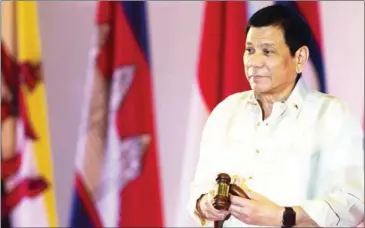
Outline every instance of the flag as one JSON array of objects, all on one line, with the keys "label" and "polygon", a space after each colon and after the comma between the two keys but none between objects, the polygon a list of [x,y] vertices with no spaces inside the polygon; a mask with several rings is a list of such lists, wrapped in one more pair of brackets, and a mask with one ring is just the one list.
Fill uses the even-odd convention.
[{"label": "flag", "polygon": [[2,74],[1,96],[2,100],[1,109],[2,144],[1,171],[2,190],[1,203],[1,209],[2,227],[54,227],[58,226],[55,199],[52,162],[49,137],[46,95],[41,62],[41,52],[37,13],[37,2],[20,2],[2,2],[1,70]]},{"label": "flag", "polygon": [[152,84],[148,42],[148,28],[146,20],[146,2],[112,1],[98,3],[96,18],[97,28],[97,37],[95,46],[90,55],[90,66],[86,88],[85,103],[77,152],[75,176],[75,188],[70,219],[70,227],[129,227],[134,226],[145,227],[149,226],[160,227],[164,226],[163,219],[162,203],[157,148],[157,141],[154,126],[154,120]]},{"label": "flag", "polygon": [[275,4],[280,4],[285,6],[292,10],[301,16],[307,21],[312,33],[314,39],[309,43],[310,61],[303,73],[303,77],[308,84],[313,88],[321,92],[327,92],[327,88],[325,74],[325,67],[323,53],[322,36],[322,32],[320,12],[320,1],[276,1]]},{"label": "flag", "polygon": [[246,36],[245,31],[247,20],[247,2],[243,1],[231,2],[209,2],[205,3],[204,23],[202,28],[200,54],[196,79],[192,89],[190,114],[187,134],[186,145],[182,169],[182,175],[180,184],[179,203],[177,207],[176,222],[176,226],[193,226],[197,224],[189,217],[186,209],[186,205],[189,197],[189,184],[193,179],[199,155],[199,144],[203,127],[208,116],[216,105],[230,95],[239,92],[250,90],[250,86],[245,76],[242,58],[245,47],[245,40]]}]

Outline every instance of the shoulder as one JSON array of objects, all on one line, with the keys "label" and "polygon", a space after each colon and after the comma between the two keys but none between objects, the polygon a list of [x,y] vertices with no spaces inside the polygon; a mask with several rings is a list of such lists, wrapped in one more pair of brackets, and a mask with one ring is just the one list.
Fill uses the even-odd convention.
[{"label": "shoulder", "polygon": [[216,113],[225,112],[225,113],[235,109],[237,107],[245,104],[248,102],[252,95],[252,90],[250,90],[248,91],[240,92],[232,94],[227,97],[222,101],[213,109],[212,114],[212,115]]},{"label": "shoulder", "polygon": [[350,112],[349,105],[345,102],[339,98],[335,96],[329,94],[316,91],[313,91],[308,97],[307,101],[311,104],[310,105],[314,106],[327,113],[330,112],[332,116],[333,115],[335,114],[342,115],[346,113]]},{"label": "shoulder", "polygon": [[207,125],[218,125],[221,127],[225,126],[225,125],[232,115],[237,111],[239,107],[243,107],[249,100],[252,94],[251,90],[249,91],[239,92],[228,96],[214,107],[207,120]]},{"label": "shoulder", "polygon": [[335,96],[329,94],[323,93],[317,91],[313,91],[313,92],[309,94],[307,101],[310,108],[314,110],[312,111],[317,110],[318,114],[317,114],[323,124],[333,127],[334,128],[343,126],[343,124],[360,124],[360,121],[357,120],[351,111],[348,103]]}]

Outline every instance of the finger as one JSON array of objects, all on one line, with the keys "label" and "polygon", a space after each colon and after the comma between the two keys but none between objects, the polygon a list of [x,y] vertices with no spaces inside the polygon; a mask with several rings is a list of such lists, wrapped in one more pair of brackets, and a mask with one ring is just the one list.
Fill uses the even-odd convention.
[{"label": "finger", "polygon": [[206,209],[207,207],[207,212],[208,210],[210,214],[214,216],[218,216],[220,217],[226,215],[226,211],[224,210],[218,210],[214,207],[212,203],[208,202],[207,201]]},{"label": "finger", "polygon": [[231,215],[237,218],[241,216],[241,214],[233,211],[232,210]]},{"label": "finger", "polygon": [[204,205],[206,213],[206,217],[211,220],[224,220],[224,219],[229,213],[228,211],[224,210],[218,210],[213,206],[214,198],[213,193],[214,195],[214,191],[208,193],[207,199],[204,203]]},{"label": "finger", "polygon": [[210,220],[224,220],[228,214],[230,212],[226,211],[219,211],[207,210],[206,217]]},{"label": "finger", "polygon": [[233,212],[230,214],[235,217],[241,221],[248,225],[252,225],[255,223],[252,223],[252,218],[251,218],[248,216],[242,214],[238,214]]},{"label": "finger", "polygon": [[231,205],[230,209],[229,207],[229,211],[232,215],[236,216],[240,216],[240,217],[244,216],[246,217],[251,215],[252,209],[248,207],[242,207],[235,205]]},{"label": "finger", "polygon": [[232,205],[237,205],[242,207],[247,206],[249,206],[251,204],[250,200],[240,197],[232,195],[230,195],[230,201]]},{"label": "finger", "polygon": [[206,206],[208,209],[217,213],[220,210],[215,209],[213,205],[214,201],[214,191],[212,191],[208,193],[207,199]]},{"label": "finger", "polygon": [[227,210],[223,210],[219,212],[222,213],[224,216],[225,217],[229,215],[231,213]]},{"label": "finger", "polygon": [[216,218],[216,220],[222,220],[226,218],[229,213],[230,215],[229,211],[225,210],[220,210],[216,209],[213,205],[214,201],[214,190],[209,196],[209,200],[207,201],[205,206],[208,212],[210,217]]},{"label": "finger", "polygon": [[229,213],[233,216],[242,218],[249,217],[249,216],[246,212],[245,214],[245,210],[246,209],[242,208],[242,212],[233,211]]},{"label": "finger", "polygon": [[214,208],[213,204],[214,202],[214,190],[210,191],[207,195],[207,202],[206,200],[205,204],[207,208],[208,209],[212,211],[218,212],[218,210]]},{"label": "finger", "polygon": [[230,205],[229,209],[227,210],[231,213],[241,214],[242,212],[243,207],[238,205]]},{"label": "finger", "polygon": [[226,214],[226,210],[219,210],[217,209],[213,206],[214,202],[214,190],[210,192],[208,196],[207,207],[208,208],[211,210],[216,212],[216,213],[225,211]]},{"label": "finger", "polygon": [[212,191],[208,192],[207,197],[207,201],[211,203],[215,202],[214,201],[214,195],[215,191],[214,190],[210,190]]}]

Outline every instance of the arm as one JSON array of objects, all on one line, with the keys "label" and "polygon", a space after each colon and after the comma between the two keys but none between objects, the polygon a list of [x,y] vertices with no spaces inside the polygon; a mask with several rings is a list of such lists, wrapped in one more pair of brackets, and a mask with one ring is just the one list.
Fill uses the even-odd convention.
[{"label": "arm", "polygon": [[200,155],[193,182],[191,183],[190,196],[188,204],[188,210],[192,217],[202,225],[208,225],[208,221],[198,214],[197,206],[197,200],[202,198],[201,196],[215,189],[217,173],[224,172],[229,173],[228,166],[224,162],[223,155],[224,157],[224,145],[225,131],[228,127],[228,123],[232,109],[235,105],[237,100],[234,95],[221,102],[216,108],[215,108],[207,120],[203,130],[200,145]]},{"label": "arm", "polygon": [[[356,227],[364,218],[363,198],[364,192],[363,137],[360,125],[350,114],[348,109],[339,102],[334,102],[320,121],[320,128],[317,128],[323,133],[318,135],[319,144],[318,153],[314,153],[319,157],[313,157],[316,161],[317,166],[313,167],[314,179],[308,190],[308,200],[292,208],[296,211],[296,226],[301,227],[345,227]],[[231,205],[229,210],[234,217],[247,224],[269,226],[280,226],[282,223],[284,208],[265,197],[253,191],[246,191],[252,200],[231,196]]]},{"label": "arm", "polygon": [[[313,220],[311,218],[300,206],[295,206],[297,207],[293,207],[294,210],[296,214],[296,226],[299,227],[319,227],[317,223]],[[281,217],[282,215],[284,213],[281,213]],[[284,210],[285,209],[281,210],[284,211]]]},{"label": "arm", "polygon": [[321,227],[342,227],[346,226],[353,227],[357,226],[364,218],[364,210],[363,206],[364,198],[364,168],[363,164],[364,160],[363,141],[363,135],[360,124],[350,113],[347,107],[336,102],[330,110],[327,118],[323,120],[323,129],[324,133],[321,142],[321,148],[318,169],[317,181],[313,191],[313,200],[308,201],[298,207],[294,207],[297,211],[297,226],[317,225]]},{"label": "arm", "polygon": [[194,178],[193,182],[191,184],[190,192],[190,196],[188,204],[188,210],[195,220],[199,222],[201,226],[208,225],[208,221],[199,213],[197,206],[198,199],[201,200],[203,195],[214,189],[217,172],[215,165],[217,162],[217,157],[219,156],[217,152],[221,146],[217,139],[218,135],[217,136],[216,122],[219,117],[212,114],[208,119],[204,127],[200,144],[200,154]]}]

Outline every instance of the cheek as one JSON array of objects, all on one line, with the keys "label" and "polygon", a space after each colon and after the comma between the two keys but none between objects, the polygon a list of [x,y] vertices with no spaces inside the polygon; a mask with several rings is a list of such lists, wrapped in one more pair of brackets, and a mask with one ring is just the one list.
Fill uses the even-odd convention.
[{"label": "cheek", "polygon": [[276,59],[268,59],[266,63],[267,68],[271,75],[273,79],[274,79],[277,74],[283,69],[281,69],[283,66],[281,62],[280,64],[280,61]]},{"label": "cheek", "polygon": [[290,64],[287,60],[279,59],[273,59],[269,61],[268,61],[267,65],[273,80],[277,79],[278,77],[285,76],[289,70]]},{"label": "cheek", "polygon": [[244,57],[243,58],[243,65],[246,78],[247,76],[248,78],[248,64],[247,66],[248,59]]},{"label": "cheek", "polygon": [[290,58],[286,58],[283,65],[287,71],[291,71],[291,70],[295,69],[295,62]]},{"label": "cheek", "polygon": [[244,54],[242,59],[243,61],[244,68],[247,69],[247,67],[248,57],[245,55]]}]

